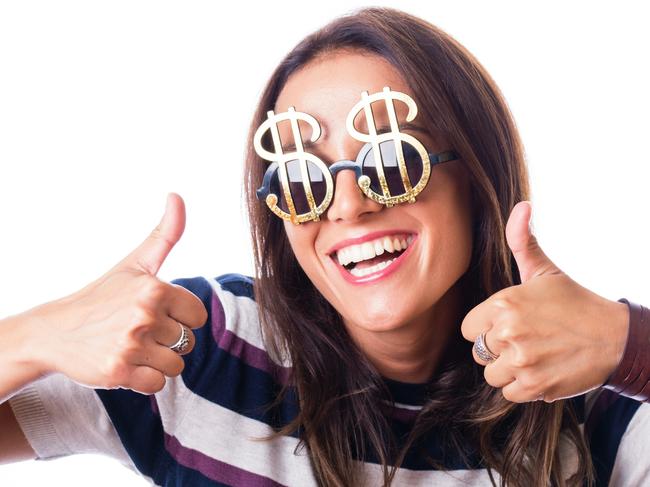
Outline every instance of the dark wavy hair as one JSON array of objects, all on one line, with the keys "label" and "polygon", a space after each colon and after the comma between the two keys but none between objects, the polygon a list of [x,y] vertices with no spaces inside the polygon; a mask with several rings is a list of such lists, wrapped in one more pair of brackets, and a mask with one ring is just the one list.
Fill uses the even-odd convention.
[{"label": "dark wavy hair", "polygon": [[[295,390],[299,403],[299,415],[266,439],[299,431],[299,446],[307,446],[315,474],[321,486],[358,486],[358,463],[370,450],[383,466],[384,485],[390,485],[408,450],[434,430],[446,447],[467,460],[470,451],[478,452],[494,485],[493,469],[500,474],[503,486],[579,485],[594,482],[591,459],[571,401],[512,403],[484,381],[481,367],[472,360],[471,345],[458,334],[455,341],[462,354],[443,356],[443,365],[428,386],[428,398],[407,439],[401,442],[391,434],[386,408],[381,406],[391,397],[379,373],[353,343],[336,309],[322,296],[302,270],[291,249],[281,221],[255,198],[267,164],[253,149],[253,133],[265,119],[290,75],[315,59],[342,50],[369,52],[383,57],[403,74],[418,104],[420,120],[430,132],[443,134],[460,156],[471,179],[473,206],[473,249],[471,264],[462,278],[466,311],[501,289],[520,282],[517,267],[504,239],[505,223],[514,204],[528,198],[529,188],[523,148],[513,118],[498,87],[475,57],[441,29],[417,17],[392,8],[371,7],[346,13],[304,38],[278,65],[264,88],[250,127],[245,167],[245,195],[251,225],[256,271],[254,290],[268,350],[279,359],[288,358],[292,364],[290,382],[283,387],[273,405],[279,404],[289,389]],[[561,433],[577,450],[578,468],[567,484],[560,447]],[[433,468],[442,468],[441,459],[428,458]]]}]

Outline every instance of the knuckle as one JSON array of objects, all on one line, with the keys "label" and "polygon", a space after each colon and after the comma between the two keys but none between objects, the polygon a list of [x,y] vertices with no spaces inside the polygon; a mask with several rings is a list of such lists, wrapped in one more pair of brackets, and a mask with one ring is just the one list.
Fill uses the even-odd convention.
[{"label": "knuckle", "polygon": [[533,357],[530,353],[526,352],[521,352],[516,354],[511,363],[512,367],[518,369],[523,369],[532,365],[536,362]]},{"label": "knuckle", "polygon": [[496,331],[496,338],[500,341],[505,342],[509,342],[513,340],[516,335],[515,331],[514,331],[513,327],[509,325],[503,325],[498,327]]},{"label": "knuckle", "polygon": [[149,384],[149,392],[153,394],[154,393],[161,391],[164,387],[166,383],[165,378],[163,374],[159,373],[154,376]]},{"label": "knuckle", "polygon": [[497,293],[493,296],[492,301],[492,306],[501,310],[508,310],[513,308],[515,304],[514,300],[512,299],[511,295],[504,290]]},{"label": "knuckle", "polygon": [[500,324],[496,328],[496,336],[499,341],[504,342],[517,342],[522,340],[524,336],[524,329],[520,325],[518,321],[509,318],[505,320],[502,320]]},{"label": "knuckle", "polygon": [[149,395],[154,394],[161,391],[164,387],[166,383],[163,373],[153,371],[149,373],[136,384],[132,384],[131,388],[136,391],[142,393]]},{"label": "knuckle", "polygon": [[522,390],[528,393],[537,393],[543,386],[537,375],[531,372],[521,374],[517,377],[517,381]]},{"label": "knuckle", "polygon": [[109,388],[115,388],[126,383],[128,379],[130,367],[122,358],[113,356],[105,361],[102,367],[102,373],[104,377],[105,385]]},{"label": "knuckle", "polygon": [[144,306],[138,306],[133,310],[132,321],[132,329],[136,332],[141,332],[150,331],[156,323],[156,316],[154,312],[148,307]]},{"label": "knuckle", "polygon": [[512,391],[512,389],[503,388],[501,391],[502,394],[505,399],[511,402],[515,402],[515,397]]},{"label": "knuckle", "polygon": [[185,361],[179,356],[173,363],[171,367],[169,377],[173,377],[177,376],[181,374],[185,367]]},{"label": "knuckle", "polygon": [[166,293],[166,288],[165,284],[156,278],[152,276],[147,278],[141,286],[139,295],[141,300],[147,304],[154,303],[158,303],[163,300]]}]

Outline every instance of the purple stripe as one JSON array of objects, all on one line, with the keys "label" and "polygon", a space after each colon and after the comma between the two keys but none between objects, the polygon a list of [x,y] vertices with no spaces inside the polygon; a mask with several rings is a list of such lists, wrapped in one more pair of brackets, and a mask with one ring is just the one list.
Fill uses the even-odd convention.
[{"label": "purple stripe", "polygon": [[212,480],[229,485],[244,485],[252,487],[274,487],[283,485],[268,478],[233,466],[210,457],[198,451],[183,446],[175,437],[165,433],[164,436],[165,447],[172,457],[180,464],[186,467],[200,472],[204,475]]},{"label": "purple stripe", "polygon": [[155,415],[160,416],[159,408],[158,407],[156,398],[154,394],[149,395],[150,398],[151,408]]},{"label": "purple stripe", "polygon": [[397,406],[390,411],[390,415],[392,418],[404,423],[410,424],[414,422],[421,410],[414,410],[399,408]]},{"label": "purple stripe", "polygon": [[248,365],[261,370],[277,377],[282,385],[288,383],[291,368],[280,366],[272,361],[265,351],[245,341],[232,332],[226,329],[225,322],[225,313],[222,305],[215,292],[212,292],[211,308],[212,322],[211,324],[213,337],[219,348],[240,359]]}]

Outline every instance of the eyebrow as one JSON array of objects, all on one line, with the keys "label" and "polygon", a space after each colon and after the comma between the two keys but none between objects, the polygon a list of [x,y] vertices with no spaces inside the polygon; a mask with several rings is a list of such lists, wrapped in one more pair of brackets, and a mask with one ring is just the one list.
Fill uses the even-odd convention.
[{"label": "eyebrow", "polygon": [[[398,125],[398,131],[410,130],[417,131],[424,135],[429,135],[428,131],[422,127],[409,122],[403,122]],[[282,152],[285,153],[295,151],[296,147],[294,142],[283,146],[282,147]],[[390,125],[383,125],[377,128],[377,134],[381,134],[389,132],[391,128]],[[313,142],[309,140],[303,142],[303,147],[305,150],[313,148],[317,146],[317,142]]]}]

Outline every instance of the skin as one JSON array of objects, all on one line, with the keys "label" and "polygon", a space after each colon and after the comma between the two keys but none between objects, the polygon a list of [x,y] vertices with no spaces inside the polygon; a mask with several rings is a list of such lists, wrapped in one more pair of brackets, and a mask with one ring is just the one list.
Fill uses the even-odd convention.
[{"label": "skin", "polygon": [[[459,329],[462,320],[460,288],[457,282],[469,267],[472,245],[470,184],[461,160],[434,167],[428,184],[412,204],[407,203],[388,208],[365,197],[357,185],[353,171],[342,171],[336,176],[334,197],[329,208],[319,221],[295,225],[285,221],[285,230],[298,262],[316,287],[341,315],[348,332],[361,350],[385,377],[406,382],[418,383],[427,381],[434,373],[449,342]],[[365,142],[354,139],[346,130],[345,122],[349,111],[361,98],[361,91],[375,93],[387,86],[415,98],[407,83],[393,66],[377,55],[347,51],[336,51],[309,63],[291,76],[279,95],[274,109],[277,114],[292,106],[315,117],[321,125],[322,134],[310,151],[328,164],[344,159],[354,159]],[[344,280],[328,252],[338,242],[377,231],[399,229],[418,234],[410,255],[397,271],[376,282],[356,286]],[[452,149],[443,138],[414,130],[403,130],[419,139],[430,153]],[[377,128],[389,122],[384,102],[376,102],[372,106]],[[283,121],[278,128],[284,145],[293,143],[290,124]],[[402,102],[394,102],[398,121],[404,121],[408,110]],[[358,130],[368,133],[365,118],[362,111],[355,122]],[[299,122],[303,140],[308,140],[312,130],[307,123]]]}]

